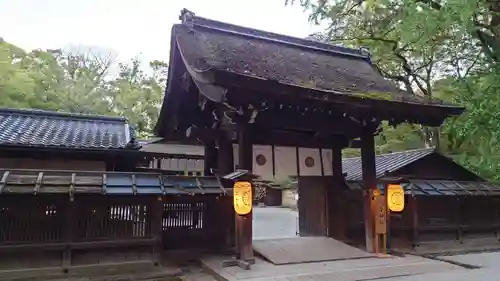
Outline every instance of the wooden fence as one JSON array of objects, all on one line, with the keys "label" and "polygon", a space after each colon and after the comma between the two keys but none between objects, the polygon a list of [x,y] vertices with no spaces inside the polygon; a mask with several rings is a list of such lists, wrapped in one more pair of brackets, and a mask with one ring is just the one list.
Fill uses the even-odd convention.
[{"label": "wooden fence", "polygon": [[103,174],[83,172],[12,170],[0,172],[0,270],[28,268],[61,267],[67,272],[73,266],[150,260],[156,263],[160,262],[162,251],[174,249],[205,248],[227,248],[233,225],[230,192],[221,185],[220,181],[213,177],[196,177],[164,176],[156,174],[120,173],[107,173]]},{"label": "wooden fence", "polygon": [[[405,191],[405,209],[399,213],[391,213],[388,217],[388,242],[390,248],[428,252],[445,252],[450,249],[476,249],[496,247],[500,247],[500,188],[490,183],[480,182],[471,182],[416,180],[412,180]],[[364,227],[361,189],[345,191],[345,206],[346,238],[356,244],[362,244],[364,239]]]}]

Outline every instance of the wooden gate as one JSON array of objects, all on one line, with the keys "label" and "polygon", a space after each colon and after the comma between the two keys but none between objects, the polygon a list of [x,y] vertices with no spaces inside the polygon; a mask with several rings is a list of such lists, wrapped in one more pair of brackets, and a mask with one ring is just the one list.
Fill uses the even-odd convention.
[{"label": "wooden gate", "polygon": [[327,236],[326,195],[326,184],[322,178],[318,177],[300,177],[298,181],[298,187],[299,197],[298,201],[299,221],[299,232],[300,236]]}]

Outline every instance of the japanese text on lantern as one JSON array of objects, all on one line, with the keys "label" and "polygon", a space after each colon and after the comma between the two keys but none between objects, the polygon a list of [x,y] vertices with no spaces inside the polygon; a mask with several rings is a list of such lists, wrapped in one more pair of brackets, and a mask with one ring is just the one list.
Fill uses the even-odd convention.
[{"label": "japanese text on lantern", "polygon": [[403,211],[405,203],[404,192],[404,191],[403,187],[399,184],[389,184],[387,187],[387,205],[389,210],[393,212],[399,212]]},{"label": "japanese text on lantern", "polygon": [[238,181],[234,183],[233,190],[233,204],[235,212],[240,215],[245,215],[251,212],[252,208],[252,186],[250,182]]}]

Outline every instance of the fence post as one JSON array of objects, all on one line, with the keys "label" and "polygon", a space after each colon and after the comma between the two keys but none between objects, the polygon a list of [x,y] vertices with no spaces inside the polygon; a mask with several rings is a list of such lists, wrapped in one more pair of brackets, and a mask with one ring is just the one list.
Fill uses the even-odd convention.
[{"label": "fence post", "polygon": [[153,257],[155,265],[159,265],[162,259],[163,245],[163,219],[164,205],[163,196],[154,197],[151,203],[152,210],[150,219],[151,227],[151,235],[155,238],[155,242],[153,246]]},{"label": "fence post", "polygon": [[74,200],[67,200],[65,207],[66,211],[63,212],[64,216],[63,238],[65,245],[63,253],[63,261],[62,263],[64,272],[68,272],[70,267],[72,263],[72,254],[71,243],[73,242],[74,228],[75,225],[74,220],[76,219],[74,215],[75,209],[75,204]]}]

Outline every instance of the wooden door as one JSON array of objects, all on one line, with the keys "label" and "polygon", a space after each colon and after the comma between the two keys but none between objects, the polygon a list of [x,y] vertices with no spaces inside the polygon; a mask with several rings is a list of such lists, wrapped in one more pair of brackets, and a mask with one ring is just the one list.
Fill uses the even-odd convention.
[{"label": "wooden door", "polygon": [[316,177],[300,177],[298,181],[298,192],[299,196],[297,204],[298,204],[299,218],[299,232],[300,236],[327,236],[326,196],[326,183],[324,182],[324,178]]}]

